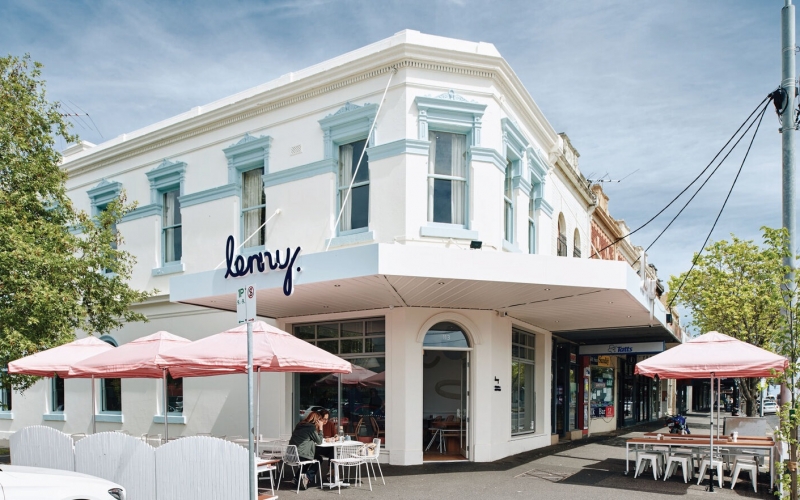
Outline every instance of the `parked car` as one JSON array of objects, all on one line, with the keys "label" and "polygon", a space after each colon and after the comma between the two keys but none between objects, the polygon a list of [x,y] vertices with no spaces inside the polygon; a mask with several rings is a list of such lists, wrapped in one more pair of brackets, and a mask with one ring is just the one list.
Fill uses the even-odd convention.
[{"label": "parked car", "polygon": [[311,412],[314,412],[325,409],[324,407],[320,406],[311,406],[306,409],[301,410],[299,411],[299,415],[301,420],[305,419]]},{"label": "parked car", "polygon": [[74,499],[97,500],[126,500],[124,487],[110,481],[89,475],[65,470],[9,465],[1,464],[0,469],[0,497],[4,500],[69,500]]},{"label": "parked car", "polygon": [[779,407],[775,401],[767,400],[765,400],[763,406],[763,414],[777,414],[779,410]]}]

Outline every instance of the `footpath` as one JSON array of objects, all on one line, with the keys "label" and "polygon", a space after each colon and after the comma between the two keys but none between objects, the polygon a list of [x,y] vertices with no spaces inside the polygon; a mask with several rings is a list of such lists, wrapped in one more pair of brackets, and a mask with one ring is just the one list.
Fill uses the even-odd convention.
[{"label": "footpath", "polygon": [[[627,439],[641,436],[645,432],[668,432],[663,426],[663,420],[577,441],[567,442],[505,458],[491,463],[428,463],[416,466],[382,466],[387,485],[373,482],[373,492],[369,491],[366,483],[361,487],[352,487],[342,490],[342,497],[352,498],[458,500],[469,498],[486,498],[490,499],[523,498],[615,500],[634,498],[641,499],[672,498],[679,496],[714,499],[753,498],[775,498],[770,492],[768,474],[762,472],[759,477],[758,493],[754,493],[746,473],[740,478],[734,490],[730,490],[730,483],[726,480],[724,489],[715,488],[715,493],[706,492],[707,479],[697,486],[697,479],[686,484],[678,473],[666,481],[655,481],[650,474],[634,479],[633,472],[625,476],[625,443]],[[699,414],[688,417],[690,429],[700,434],[707,434],[709,427],[708,414]],[[315,499],[338,497],[337,490],[311,488],[300,492],[298,498]],[[282,498],[295,498],[291,482],[285,481],[278,493]],[[268,487],[268,481],[261,480],[260,487]]]}]

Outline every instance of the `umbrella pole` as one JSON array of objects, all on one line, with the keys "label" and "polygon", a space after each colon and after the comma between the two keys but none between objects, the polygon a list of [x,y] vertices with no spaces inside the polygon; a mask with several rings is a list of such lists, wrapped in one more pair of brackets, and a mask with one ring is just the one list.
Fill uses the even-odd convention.
[{"label": "umbrella pole", "polygon": [[711,382],[710,387],[711,391],[710,396],[711,411],[710,412],[710,440],[709,471],[709,486],[708,491],[714,493],[714,478],[713,474],[714,470],[713,463],[714,458],[713,453],[714,436],[713,427],[714,420],[713,417],[713,407],[714,385],[714,375],[712,372],[711,377]]},{"label": "umbrella pole", "polygon": [[721,384],[721,380],[719,377],[717,380],[717,417],[716,424],[717,438],[720,439],[720,414],[721,408],[720,404]]},{"label": "umbrella pole", "polygon": [[97,411],[96,408],[95,385],[95,380],[93,375],[91,378],[91,396],[92,400],[91,404],[92,412],[92,434],[96,434],[96,415]]},{"label": "umbrella pole", "polygon": [[167,370],[163,368],[163,378],[162,376],[163,384],[163,402],[164,424],[164,443],[166,444],[168,441],[168,415],[167,382]]},{"label": "umbrella pole", "polygon": [[[257,375],[256,384],[256,399],[257,403],[256,408],[256,413],[255,432],[256,440],[260,439],[260,387],[261,383],[260,366],[256,370]],[[258,451],[258,441],[256,444],[256,451]]]}]

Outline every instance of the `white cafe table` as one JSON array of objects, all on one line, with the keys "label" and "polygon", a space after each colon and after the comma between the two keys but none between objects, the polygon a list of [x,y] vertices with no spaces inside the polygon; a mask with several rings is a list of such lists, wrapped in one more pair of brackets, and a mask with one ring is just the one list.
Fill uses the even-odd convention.
[{"label": "white cafe table", "polygon": [[[345,445],[362,444],[359,441],[349,440],[337,441],[329,442],[325,441],[321,444],[316,445],[317,447],[328,448],[334,448],[334,459],[339,458],[340,448]],[[346,483],[340,480],[338,472],[338,467],[334,467],[334,482],[322,483],[322,488],[327,487],[332,488],[342,486],[348,487],[350,483]],[[319,473],[321,476],[322,472],[320,469]]]}]

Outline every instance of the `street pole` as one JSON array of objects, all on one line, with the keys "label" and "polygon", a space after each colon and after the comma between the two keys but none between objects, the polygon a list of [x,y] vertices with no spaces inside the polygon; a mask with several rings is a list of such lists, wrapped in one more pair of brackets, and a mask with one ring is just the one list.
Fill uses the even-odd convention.
[{"label": "street pole", "polygon": [[[795,38],[795,10],[791,0],[786,0],[781,12],[782,58],[782,65],[781,86],[783,97],[781,120],[782,146],[782,220],[783,226],[788,232],[788,255],[784,263],[790,268],[787,277],[790,289],[794,290],[794,276],[796,249],[795,191],[794,130],[794,103],[796,95]],[[791,487],[790,496],[791,500],[797,500],[797,473],[795,465],[797,458],[797,444],[790,444],[790,467]],[[794,304],[794,297],[784,314],[791,315]],[[792,409],[794,405],[794,390],[792,390]],[[787,318],[787,324],[791,324],[791,318]],[[797,429],[793,430],[797,439]],[[792,359],[793,363],[797,360]]]},{"label": "street pole", "polygon": [[255,468],[255,463],[253,427],[253,353],[253,327],[251,321],[247,321],[247,372],[248,402],[248,443],[249,471],[248,476],[249,484],[250,500],[256,500],[257,496],[257,490]]}]

